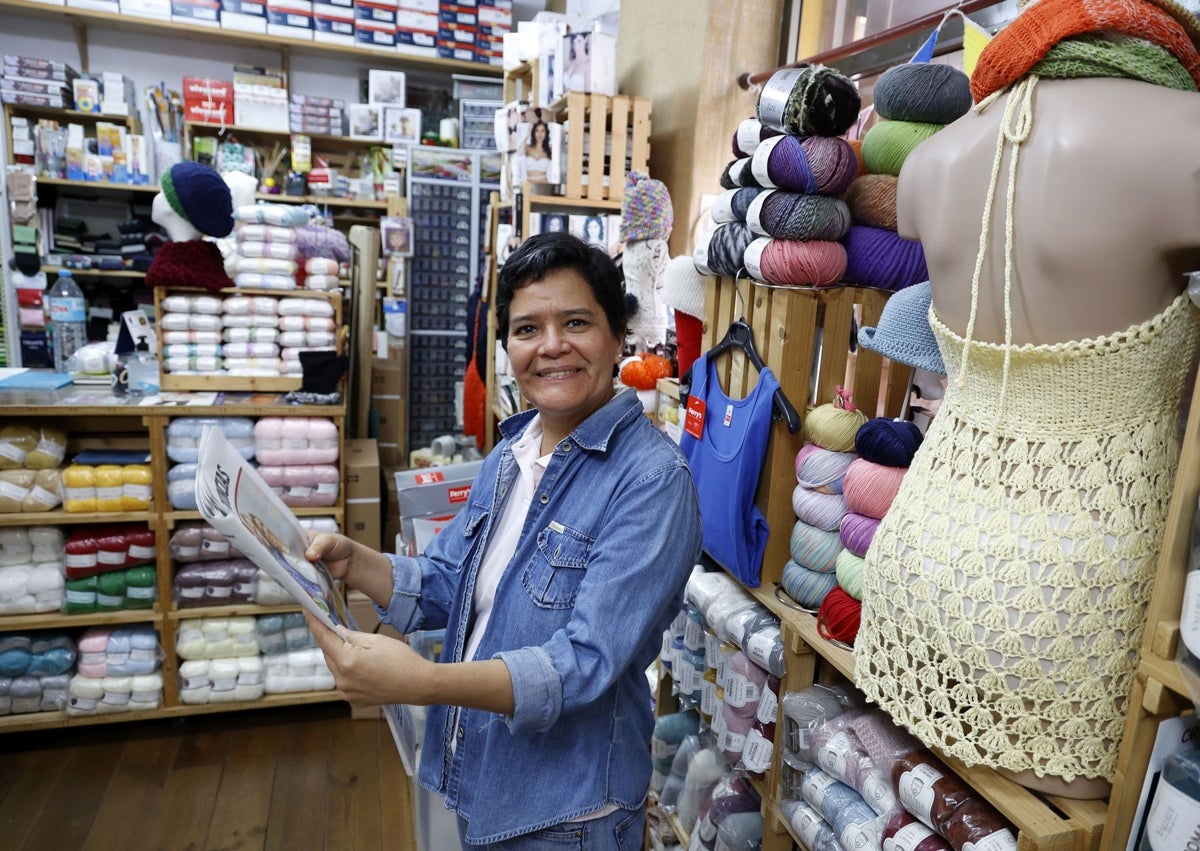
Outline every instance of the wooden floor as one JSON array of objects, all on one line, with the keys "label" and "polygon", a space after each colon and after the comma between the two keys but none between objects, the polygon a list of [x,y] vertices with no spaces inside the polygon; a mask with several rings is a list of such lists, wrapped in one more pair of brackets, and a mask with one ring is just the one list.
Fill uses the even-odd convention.
[{"label": "wooden floor", "polygon": [[2,735],[0,743],[0,846],[9,851],[154,851],[252,851],[257,848],[303,851],[413,851],[410,787],[384,721],[351,720],[348,705],[336,703]]}]

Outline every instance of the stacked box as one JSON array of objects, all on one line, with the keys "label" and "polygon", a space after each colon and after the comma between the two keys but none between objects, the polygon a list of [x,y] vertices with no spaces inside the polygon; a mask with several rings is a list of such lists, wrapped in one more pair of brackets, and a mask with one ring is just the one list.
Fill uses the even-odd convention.
[{"label": "stacked box", "polygon": [[397,10],[396,43],[399,52],[431,57],[436,56],[437,48],[438,22],[437,1],[433,2],[431,12],[428,3],[421,7],[420,0],[402,0]]},{"label": "stacked box", "polygon": [[491,0],[487,3],[480,5],[477,10],[478,25],[478,35],[475,48],[476,61],[499,67],[503,66],[504,38],[512,32],[512,0]]},{"label": "stacked box", "polygon": [[289,106],[289,121],[291,132],[324,135],[345,135],[345,101],[340,98],[331,98],[293,94]]},{"label": "stacked box", "polygon": [[265,0],[221,0],[221,13],[220,22],[222,28],[238,31],[265,34],[267,30],[267,8]]},{"label": "stacked box", "polygon": [[396,0],[354,0],[355,38],[360,45],[390,51],[394,49],[396,44],[397,16]]},{"label": "stacked box", "polygon": [[171,0],[120,0],[119,5],[121,14],[170,20],[172,12],[171,7]]},{"label": "stacked box", "polygon": [[64,63],[40,58],[6,54],[4,58],[3,74],[0,78],[0,102],[59,108],[74,108],[72,85],[79,75],[74,69]]},{"label": "stacked box", "polygon": [[313,40],[320,43],[353,46],[356,42],[356,30],[354,4],[353,0],[317,0],[313,5]]},{"label": "stacked box", "polygon": [[67,0],[66,7],[106,12],[114,14],[118,14],[120,10],[118,0]]},{"label": "stacked box", "polygon": [[234,103],[234,123],[238,125],[281,132],[289,132],[289,115],[286,79],[284,72],[250,66],[235,66],[233,83]]},{"label": "stacked box", "polygon": [[266,0],[267,18],[267,34],[302,40],[313,40],[313,0]]},{"label": "stacked box", "polygon": [[221,7],[219,0],[171,0],[171,21],[175,23],[220,28]]},{"label": "stacked box", "polygon": [[183,77],[184,120],[188,121],[224,125],[233,123],[235,114],[234,105],[233,82],[195,77]]}]

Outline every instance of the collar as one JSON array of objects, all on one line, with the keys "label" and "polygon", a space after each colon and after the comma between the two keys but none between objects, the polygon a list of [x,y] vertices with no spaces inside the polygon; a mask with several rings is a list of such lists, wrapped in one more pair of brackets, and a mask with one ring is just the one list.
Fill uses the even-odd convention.
[{"label": "collar", "polygon": [[[567,438],[583,449],[605,452],[612,436],[627,420],[644,415],[641,400],[636,392],[627,389],[618,391],[615,396],[581,423]],[[535,408],[512,415],[499,424],[498,428],[503,438],[513,441],[521,437],[538,414]]]}]

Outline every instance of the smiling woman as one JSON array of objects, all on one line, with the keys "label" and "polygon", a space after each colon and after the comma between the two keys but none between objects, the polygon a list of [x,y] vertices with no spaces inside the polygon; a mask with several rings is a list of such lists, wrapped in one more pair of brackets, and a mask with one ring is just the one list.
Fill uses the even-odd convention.
[{"label": "smiling woman", "polygon": [[385,556],[339,535],[317,535],[305,555],[323,559],[332,575],[367,593],[398,631],[446,628],[446,641],[438,664],[424,660],[403,643],[377,634],[335,633],[309,622],[342,692],[355,704],[403,702],[430,705],[419,780],[457,814],[462,847],[492,843],[509,851],[538,848],[567,835],[580,851],[641,846],[651,765],[652,701],[644,671],[657,655],[663,631],[681,605],[683,586],[700,552],[701,526],[695,486],[681,451],[645,418],[636,392],[615,392],[612,373],[627,330],[621,274],[606,253],[565,232],[531,236],[508,259],[500,271],[496,299],[498,331],[521,390],[535,406],[500,423],[501,440],[478,472],[466,505],[419,557]]}]

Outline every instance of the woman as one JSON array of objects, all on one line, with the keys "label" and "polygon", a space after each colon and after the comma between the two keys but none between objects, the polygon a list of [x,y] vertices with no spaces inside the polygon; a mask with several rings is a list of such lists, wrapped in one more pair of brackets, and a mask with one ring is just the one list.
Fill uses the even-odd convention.
[{"label": "woman", "polygon": [[306,555],[377,602],[383,620],[404,633],[419,629],[447,629],[441,663],[426,661],[401,642],[368,633],[335,633],[309,620],[339,687],[354,705],[401,702],[430,705],[419,780],[457,813],[462,844],[515,851],[562,836],[576,837],[573,848],[640,848],[650,772],[651,700],[644,672],[658,652],[662,633],[682,603],[682,588],[700,550],[701,524],[694,486],[683,456],[645,417],[636,393],[614,393],[613,374],[627,328],[619,271],[605,253],[564,232],[529,237],[501,267],[496,302],[497,327],[522,393],[534,408],[501,422],[502,440],[484,462],[463,509],[419,558],[385,556],[339,535],[316,534]]},{"label": "woman", "polygon": [[599,216],[591,215],[586,217],[584,224],[584,241],[590,245],[605,249],[606,247],[604,228],[604,222]]},{"label": "woman", "polygon": [[552,152],[549,137],[549,128],[546,122],[538,120],[531,127],[528,141],[524,149],[526,178],[530,182],[547,182]]}]

